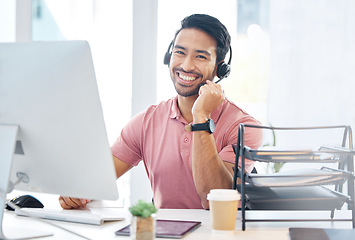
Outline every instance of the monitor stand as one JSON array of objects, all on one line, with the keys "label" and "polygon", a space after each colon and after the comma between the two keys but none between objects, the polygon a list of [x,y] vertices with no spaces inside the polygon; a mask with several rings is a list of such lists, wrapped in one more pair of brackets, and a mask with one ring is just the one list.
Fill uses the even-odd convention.
[{"label": "monitor stand", "polygon": [[4,208],[6,201],[6,197],[8,189],[8,185],[10,178],[11,168],[13,156],[15,149],[17,134],[19,127],[18,125],[10,125],[0,124],[0,239],[22,239],[35,238],[49,236],[54,235],[50,233],[46,233],[42,231],[38,231],[30,229],[20,229],[16,227],[11,227],[4,229],[3,225],[4,213]]}]

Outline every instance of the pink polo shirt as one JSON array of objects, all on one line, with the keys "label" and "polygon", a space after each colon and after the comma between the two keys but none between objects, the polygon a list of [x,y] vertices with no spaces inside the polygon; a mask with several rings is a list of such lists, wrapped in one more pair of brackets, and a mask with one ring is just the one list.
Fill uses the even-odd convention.
[{"label": "pink polo shirt", "polygon": [[[195,187],[192,175],[192,133],[185,131],[184,126],[189,123],[183,118],[177,105],[177,96],[167,101],[164,101],[157,105],[150,106],[147,110],[135,116],[123,129],[120,136],[111,148],[113,155],[124,162],[135,167],[143,159],[147,173],[150,181],[154,196],[154,203],[159,208],[190,208],[197,209],[202,208],[201,202]],[[223,161],[234,163],[235,159],[235,155],[232,148],[232,144],[237,144],[238,123],[251,124],[261,124],[242,110],[233,103],[226,99],[211,115],[216,127],[214,133],[217,149]],[[257,148],[261,145],[262,137],[261,131],[257,129],[248,128],[245,133],[245,145],[253,148]],[[248,161],[246,167],[246,171],[251,171],[253,167],[253,161]]]}]

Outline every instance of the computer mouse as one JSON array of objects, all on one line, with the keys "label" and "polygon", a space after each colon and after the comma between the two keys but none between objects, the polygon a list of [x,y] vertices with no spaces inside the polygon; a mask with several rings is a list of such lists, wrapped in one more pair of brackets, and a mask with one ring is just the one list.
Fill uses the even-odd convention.
[{"label": "computer mouse", "polygon": [[[9,200],[9,201],[21,208],[43,208],[44,206],[38,199],[30,195],[22,195]],[[6,209],[11,210],[13,211],[14,209],[7,204],[6,205]]]}]

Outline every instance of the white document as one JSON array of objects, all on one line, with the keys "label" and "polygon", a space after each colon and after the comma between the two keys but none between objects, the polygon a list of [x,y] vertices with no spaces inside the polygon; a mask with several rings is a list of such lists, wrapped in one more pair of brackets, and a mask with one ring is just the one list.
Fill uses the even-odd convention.
[{"label": "white document", "polygon": [[268,187],[305,186],[324,185],[331,184],[337,182],[345,181],[346,176],[343,172],[322,170],[323,169],[294,169],[296,170],[285,171],[273,174],[249,174],[253,185],[259,187]]}]

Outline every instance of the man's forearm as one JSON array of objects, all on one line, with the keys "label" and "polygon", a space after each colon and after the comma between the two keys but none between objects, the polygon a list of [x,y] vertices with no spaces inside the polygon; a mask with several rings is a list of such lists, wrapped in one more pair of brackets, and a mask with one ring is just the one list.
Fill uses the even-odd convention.
[{"label": "man's forearm", "polygon": [[192,167],[194,182],[198,193],[201,200],[202,205],[205,209],[209,208],[207,199],[207,195],[211,189],[217,189],[232,188],[232,176],[217,152],[215,141],[213,135],[203,131],[194,132],[193,139],[192,162]]}]

